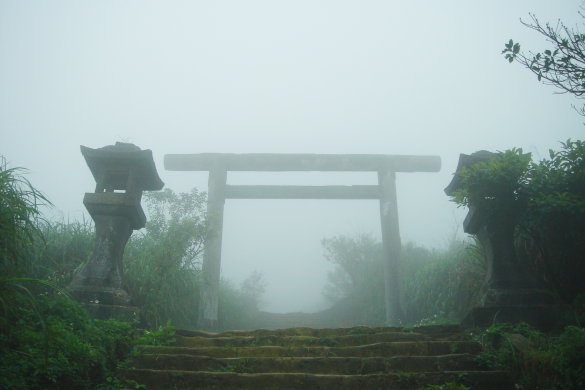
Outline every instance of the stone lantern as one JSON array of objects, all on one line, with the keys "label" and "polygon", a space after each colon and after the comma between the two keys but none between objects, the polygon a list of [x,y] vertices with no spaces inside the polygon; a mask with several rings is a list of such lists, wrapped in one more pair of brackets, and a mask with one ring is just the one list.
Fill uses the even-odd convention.
[{"label": "stone lantern", "polygon": [[133,230],[138,230],[145,226],[146,217],[140,203],[143,191],[161,190],[164,185],[157,173],[151,150],[142,150],[133,144],[116,142],[116,144],[94,149],[81,146],[81,152],[96,181],[95,193],[85,193],[83,202],[95,223],[96,239],[94,250],[90,259],[73,278],[69,286],[69,290],[81,304],[85,306],[92,315],[99,318],[120,317],[128,319],[136,315],[136,308],[131,306],[131,298],[124,288],[122,259],[125,246]]},{"label": "stone lantern", "polygon": [[[515,240],[515,232],[518,221],[519,207],[511,197],[503,208],[498,208],[496,203],[492,209],[485,205],[470,204],[468,213],[463,223],[464,232],[477,236],[485,251],[487,263],[486,292],[482,302],[482,307],[473,308],[464,321],[468,326],[488,326],[494,322],[514,322],[523,321],[542,328],[550,328],[559,315],[558,297],[537,280],[520,261],[516,253]],[[461,187],[459,173],[463,169],[478,163],[487,162],[496,157],[496,153],[480,151],[469,155],[461,154],[455,175],[451,182],[445,189],[446,195],[453,196]]]}]

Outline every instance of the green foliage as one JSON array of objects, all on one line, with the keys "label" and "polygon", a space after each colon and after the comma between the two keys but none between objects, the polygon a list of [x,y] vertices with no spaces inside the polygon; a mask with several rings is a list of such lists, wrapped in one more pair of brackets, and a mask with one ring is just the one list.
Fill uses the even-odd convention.
[{"label": "green foliage", "polygon": [[528,218],[527,222],[535,226],[544,223],[551,223],[556,218],[565,222],[569,222],[573,219],[582,217],[585,213],[585,142],[577,140],[577,141],[568,140],[561,144],[561,151],[549,150],[550,159],[544,159],[540,162],[531,164],[528,176],[530,181],[524,187],[527,196],[530,200]]},{"label": "green foliage", "polygon": [[556,343],[552,347],[553,361],[558,370],[561,375],[559,381],[563,389],[581,389],[585,388],[585,329],[581,327],[569,326],[565,330],[559,337]]},{"label": "green foliage", "polygon": [[585,286],[582,281],[585,271],[585,179],[585,142],[569,140],[563,143],[560,151],[549,151],[550,158],[531,164],[528,176],[530,180],[523,190],[527,199],[527,209],[519,224],[522,248],[525,255],[523,259],[541,278],[549,282],[566,302],[571,302],[579,295],[585,293]]},{"label": "green foliage", "polygon": [[205,194],[194,189],[189,193],[175,193],[169,189],[159,192],[150,192],[143,195],[148,209],[149,218],[144,230],[134,234],[127,246],[124,257],[125,277],[128,290],[137,306],[141,308],[141,316],[145,325],[150,328],[155,329],[170,320],[179,326],[189,327],[195,326],[198,309],[200,266],[200,259],[206,232],[204,215],[205,211]]},{"label": "green foliage", "polygon": [[252,373],[256,372],[253,361],[246,359],[239,359],[234,362],[218,368],[217,372],[226,372],[247,373]]},{"label": "green foliage", "polygon": [[484,162],[479,162],[470,167],[463,167],[457,174],[460,181],[460,188],[454,192],[453,201],[460,205],[469,207],[471,205],[494,211],[501,211],[508,212],[518,208],[518,202],[521,198],[521,189],[527,180],[526,176],[531,158],[529,154],[523,154],[522,149],[513,149],[497,153],[497,157]]},{"label": "green foliage", "polygon": [[585,252],[585,142],[569,140],[563,143],[560,151],[549,151],[550,158],[531,164],[528,176],[530,180],[524,187],[523,191],[527,200],[527,208],[519,223],[524,260],[541,278],[549,282],[566,302],[571,302],[577,295],[585,293],[585,287],[582,281],[585,270],[584,256]]},{"label": "green foliage", "polygon": [[159,328],[155,330],[144,330],[143,334],[136,339],[135,343],[138,345],[150,345],[161,346],[172,345],[176,342],[175,335],[175,329],[170,320],[163,326],[159,326]]},{"label": "green foliage", "polygon": [[[484,346],[482,353],[477,358],[479,363],[491,369],[504,369],[509,370],[514,374],[517,387],[521,389],[542,390],[546,389],[573,390],[585,388],[585,328],[573,326],[567,326],[559,336],[543,334],[524,323],[513,324],[501,323],[496,323],[480,333],[479,340]],[[525,341],[522,346],[518,345],[518,336],[524,337]]]},{"label": "green foliage", "polygon": [[[520,44],[510,39],[502,52],[510,63],[516,61],[528,69],[537,76],[538,80],[555,87],[566,93],[570,93],[581,99],[585,91],[585,35],[577,29],[571,29],[559,21],[556,25],[542,24],[535,15],[530,14],[532,21],[528,23],[522,21],[523,25],[537,32],[542,36],[552,45],[550,49],[535,53],[531,51],[527,53],[522,52]],[[578,110],[579,114],[585,116],[585,106]],[[585,16],[580,12],[581,17]]]},{"label": "green foliage", "polygon": [[115,369],[116,363],[127,356],[132,347],[133,327],[129,324],[112,320],[104,321],[93,321],[88,318],[87,313],[67,297],[48,294],[35,297],[34,309],[19,295],[12,296],[15,308],[2,319],[4,324],[0,329],[0,388],[15,389],[33,389],[37,388],[50,389],[90,389],[105,379],[106,374]]}]

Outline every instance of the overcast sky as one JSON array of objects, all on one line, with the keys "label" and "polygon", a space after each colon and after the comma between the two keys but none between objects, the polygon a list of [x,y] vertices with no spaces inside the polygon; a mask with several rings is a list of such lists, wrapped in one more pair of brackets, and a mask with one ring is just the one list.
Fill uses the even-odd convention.
[{"label": "overcast sky", "polygon": [[[500,53],[510,37],[535,51],[547,48],[542,38],[519,23],[533,12],[543,21],[563,20],[571,27],[582,21],[577,13],[581,1],[496,0],[492,1],[318,1],[196,1],[60,1],[0,0],[0,152],[11,165],[29,168],[29,179],[55,203],[54,217],[73,219],[83,216],[82,194],[94,189],[93,179],[80,153],[79,145],[97,148],[120,141],[131,142],[144,149],[152,149],[161,178],[173,190],[186,191],[195,186],[206,191],[207,173],[164,171],[164,154],[216,152],[413,154],[441,156],[443,166],[440,173],[398,174],[398,197],[402,239],[430,247],[440,247],[459,232],[465,210],[457,209],[442,192],[453,174],[460,153],[521,147],[538,158],[567,138],[583,138],[583,121],[570,106],[579,103],[570,96],[553,94],[554,88],[539,84],[534,76],[517,64],[508,64]],[[379,238],[379,213],[376,201],[226,201],[222,275],[237,284],[256,269],[269,281],[264,309],[276,311],[316,310],[325,304],[320,296],[328,268],[319,241],[335,235],[369,233]],[[243,173],[227,176],[230,184],[375,184],[375,174],[265,174]]]}]

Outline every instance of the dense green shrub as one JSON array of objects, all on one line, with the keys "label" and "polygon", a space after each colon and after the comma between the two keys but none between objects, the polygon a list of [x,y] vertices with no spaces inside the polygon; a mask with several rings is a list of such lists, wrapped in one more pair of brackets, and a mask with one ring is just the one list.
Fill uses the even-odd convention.
[{"label": "dense green shrub", "polygon": [[101,321],[91,320],[83,309],[69,298],[55,294],[35,295],[33,304],[20,294],[12,294],[9,301],[13,307],[9,313],[1,317],[0,338],[0,388],[13,389],[92,389],[98,384],[104,382],[108,374],[114,370],[118,362],[127,357],[132,348],[135,331],[130,324],[113,320]]},{"label": "dense green shrub", "polygon": [[585,142],[567,140],[560,151],[549,151],[550,158],[531,164],[528,173],[529,181],[523,189],[527,204],[526,211],[519,224],[521,253],[525,253],[523,260],[545,280],[550,283],[568,304],[581,294],[585,294],[585,284],[582,280],[585,276]]},{"label": "dense green shrub", "polygon": [[585,329],[581,327],[569,326],[565,330],[558,338],[556,343],[552,345],[553,361],[560,375],[560,388],[567,389],[581,389],[585,388]]},{"label": "dense green shrub", "polygon": [[470,205],[486,209],[492,212],[500,211],[509,212],[515,212],[519,207],[518,202],[523,202],[522,190],[527,180],[527,173],[531,158],[530,154],[524,154],[521,148],[517,148],[497,153],[497,157],[485,162],[479,162],[469,167],[462,167],[457,174],[459,185],[453,195],[453,201],[460,205],[469,207]]},{"label": "dense green shrub", "polygon": [[529,154],[523,154],[520,148],[497,153],[494,158],[486,162],[477,163],[458,172],[460,187],[453,195],[453,200],[461,206],[476,206],[486,210],[488,218],[494,213],[501,212],[513,218],[508,219],[516,231],[516,244],[519,259],[539,278],[552,286],[568,304],[580,294],[585,293],[585,285],[582,281],[585,273],[585,142],[569,140],[561,144],[561,151],[549,151],[549,157],[538,162],[531,162]]},{"label": "dense green shrub", "polygon": [[519,389],[542,390],[572,390],[583,389],[585,385],[585,329],[581,327],[571,326],[566,327],[560,335],[545,334],[523,323],[514,324],[496,323],[486,329],[479,332],[479,340],[484,345],[483,352],[477,357],[478,362],[491,369],[502,369],[511,371]]}]

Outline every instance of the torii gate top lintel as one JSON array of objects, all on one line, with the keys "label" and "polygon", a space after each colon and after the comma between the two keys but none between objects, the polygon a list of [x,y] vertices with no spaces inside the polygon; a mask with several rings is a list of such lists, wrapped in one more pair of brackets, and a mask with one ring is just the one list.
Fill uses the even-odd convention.
[{"label": "torii gate top lintel", "polygon": [[277,154],[259,153],[243,154],[221,153],[203,153],[199,154],[165,154],[164,165],[167,170],[178,171],[208,171],[215,168],[220,167],[228,171],[350,171],[359,172],[389,170],[395,172],[438,172],[441,167],[441,159],[437,156],[388,155],[374,154]]},{"label": "torii gate top lintel", "polygon": [[[395,177],[397,172],[438,172],[441,167],[440,156],[428,156],[344,154],[237,154],[205,153],[201,154],[165,154],[164,165],[167,170],[178,171],[209,171],[209,180],[207,214],[207,231],[203,260],[201,297],[199,309],[199,327],[206,329],[217,329],[223,217],[225,199],[379,199],[380,205],[382,240],[384,253],[385,305],[387,323],[391,325],[399,325],[403,318],[400,300],[400,281],[399,277],[400,241]],[[344,186],[305,186],[227,185],[227,171],[324,171],[369,172],[373,171],[378,173],[378,185]]]}]

